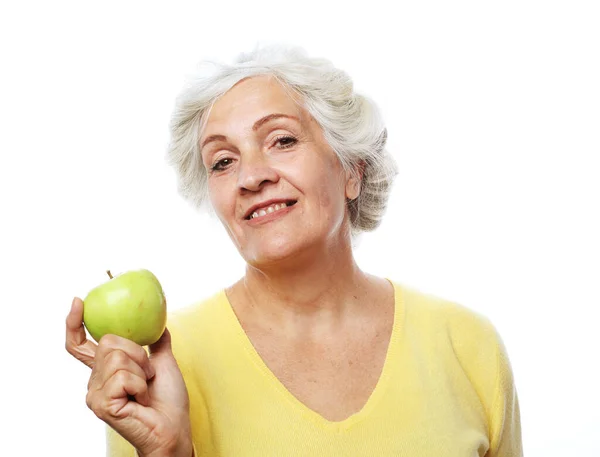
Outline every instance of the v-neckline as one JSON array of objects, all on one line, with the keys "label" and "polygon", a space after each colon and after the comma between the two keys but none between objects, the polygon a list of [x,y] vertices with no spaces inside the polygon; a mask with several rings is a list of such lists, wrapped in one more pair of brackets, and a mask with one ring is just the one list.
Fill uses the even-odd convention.
[{"label": "v-neckline", "polygon": [[287,388],[271,370],[256,349],[243,328],[224,289],[219,292],[227,314],[240,343],[254,364],[258,368],[268,381],[301,415],[321,428],[334,431],[345,431],[368,416],[381,399],[388,385],[394,362],[399,351],[400,329],[404,310],[402,293],[399,285],[390,279],[384,278],[392,285],[394,292],[394,312],[392,329],[386,352],[383,366],[375,387],[364,404],[359,411],[340,421],[334,421],[327,419],[317,412],[307,406],[291,393]]}]

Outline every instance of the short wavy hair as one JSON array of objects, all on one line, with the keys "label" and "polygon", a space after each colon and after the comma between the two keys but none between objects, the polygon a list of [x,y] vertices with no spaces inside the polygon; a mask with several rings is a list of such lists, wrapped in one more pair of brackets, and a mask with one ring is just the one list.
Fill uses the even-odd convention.
[{"label": "short wavy hair", "polygon": [[386,148],[387,131],[378,107],[370,98],[354,91],[353,81],[345,71],[334,67],[330,61],[323,58],[309,57],[304,49],[296,46],[268,45],[258,46],[250,53],[242,53],[230,64],[208,60],[200,63],[197,73],[191,75],[176,100],[170,123],[170,139],[167,155],[167,162],[176,169],[178,193],[196,208],[208,207],[208,177],[201,158],[199,141],[212,107],[226,92],[239,82],[250,77],[269,75],[273,77],[300,102],[320,126],[326,140],[339,159],[344,170],[353,174],[361,180],[361,189],[358,197],[347,202],[352,235],[375,230],[380,225],[397,171],[396,163]]}]

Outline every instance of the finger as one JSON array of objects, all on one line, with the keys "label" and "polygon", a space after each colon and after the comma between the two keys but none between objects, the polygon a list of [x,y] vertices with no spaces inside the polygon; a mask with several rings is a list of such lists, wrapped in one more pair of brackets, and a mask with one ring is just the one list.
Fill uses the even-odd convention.
[{"label": "finger", "polygon": [[[132,412],[139,409],[140,407],[149,405],[149,396],[147,390],[147,385],[143,379],[130,373],[123,371],[119,371],[110,378],[103,388],[99,390],[95,389],[89,390],[86,399],[87,406],[101,419],[110,424],[112,419],[125,419],[130,416]],[[133,397],[135,401],[131,400]]]},{"label": "finger", "polygon": [[[145,380],[148,380],[148,376],[145,371],[124,352],[120,350],[114,350],[105,357],[102,371],[96,379],[99,383],[98,388],[102,388],[111,377],[116,373],[121,370],[129,372]],[[95,380],[90,377],[90,388]]]},{"label": "finger", "polygon": [[155,356],[162,353],[172,353],[171,342],[171,335],[168,329],[169,328],[165,328],[164,332],[157,342],[149,346],[149,351],[152,356]]},{"label": "finger", "polygon": [[[144,378],[124,370],[119,370],[109,379],[102,390],[105,400],[105,408],[109,415],[115,417],[119,417],[120,409],[113,407],[113,399],[121,400],[130,396],[134,397],[137,403],[144,406],[150,406],[150,400],[148,390],[148,386]],[[118,401],[115,405],[119,405]]]},{"label": "finger", "polygon": [[104,369],[103,366],[107,362],[106,358],[112,351],[119,350],[123,352],[134,362],[142,368],[146,375],[145,378],[150,379],[154,376],[155,373],[153,368],[150,363],[146,350],[141,346],[128,339],[112,334],[107,334],[100,339],[96,353],[96,363],[103,364],[100,368],[101,373]]},{"label": "finger", "polygon": [[73,300],[71,308],[66,320],[66,328],[65,347],[67,351],[77,359],[92,369],[97,347],[95,343],[87,339],[83,321],[83,301],[76,296]]}]

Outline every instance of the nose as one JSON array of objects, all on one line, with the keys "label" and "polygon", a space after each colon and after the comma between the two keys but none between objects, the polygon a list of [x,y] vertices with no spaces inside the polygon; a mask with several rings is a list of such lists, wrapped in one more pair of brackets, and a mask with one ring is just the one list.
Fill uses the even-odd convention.
[{"label": "nose", "polygon": [[238,179],[238,188],[241,192],[248,191],[257,192],[268,183],[276,183],[279,179],[279,175],[269,162],[268,158],[260,151],[240,155],[240,161]]}]

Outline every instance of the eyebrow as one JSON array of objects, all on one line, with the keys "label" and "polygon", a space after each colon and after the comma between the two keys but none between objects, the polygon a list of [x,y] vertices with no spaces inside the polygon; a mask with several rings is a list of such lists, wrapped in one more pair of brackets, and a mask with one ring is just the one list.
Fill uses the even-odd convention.
[{"label": "eyebrow", "polygon": [[[286,118],[295,120],[300,122],[299,118],[295,116],[279,113],[274,113],[263,117],[255,122],[252,128],[253,131],[256,131],[260,128],[265,124],[273,120],[281,118]],[[199,150],[201,150],[209,143],[215,141],[227,141],[227,137],[223,135],[219,134],[215,134],[207,137],[203,142]]]}]

